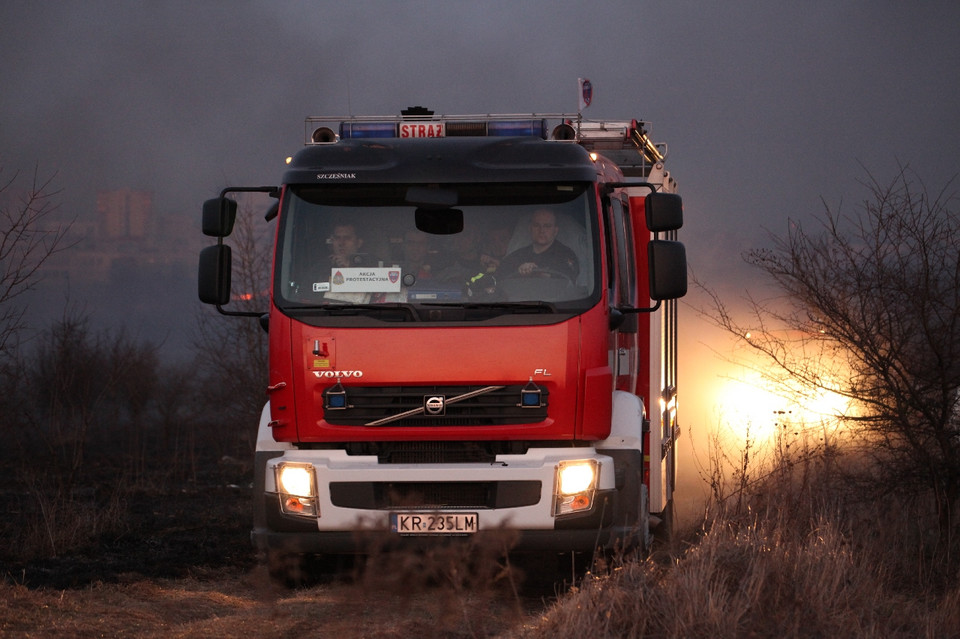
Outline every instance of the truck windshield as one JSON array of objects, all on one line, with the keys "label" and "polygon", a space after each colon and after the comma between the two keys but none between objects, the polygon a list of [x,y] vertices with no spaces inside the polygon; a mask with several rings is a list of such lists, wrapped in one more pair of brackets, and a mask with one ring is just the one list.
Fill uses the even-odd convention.
[{"label": "truck windshield", "polygon": [[[573,312],[591,307],[599,295],[595,201],[589,183],[526,183],[518,184],[445,184],[441,187],[419,184],[292,186],[287,190],[280,218],[275,289],[277,305],[287,311],[314,311],[324,314],[360,314],[404,321],[441,317],[443,308],[472,309],[479,318],[514,313]],[[434,228],[416,224],[419,213],[435,221]],[[444,227],[447,234],[432,234]]]}]

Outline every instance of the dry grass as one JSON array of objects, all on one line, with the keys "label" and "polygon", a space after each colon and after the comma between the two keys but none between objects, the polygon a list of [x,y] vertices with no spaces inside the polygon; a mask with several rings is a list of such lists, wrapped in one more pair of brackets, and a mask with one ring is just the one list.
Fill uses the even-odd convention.
[{"label": "dry grass", "polygon": [[951,565],[941,548],[931,547],[924,517],[928,514],[922,499],[873,498],[850,490],[837,468],[836,450],[829,457],[808,455],[801,462],[783,459],[750,488],[714,505],[698,529],[687,534],[686,546],[663,549],[646,560],[627,564],[609,574],[587,578],[579,589],[550,608],[537,623],[528,625],[520,634],[525,637],[662,637],[718,639],[748,637],[960,637],[960,587],[956,578],[938,569]]},{"label": "dry grass", "polygon": [[754,484],[751,493],[732,496],[733,508],[716,503],[701,525],[670,547],[660,548],[648,559],[619,563],[603,575],[591,574],[576,588],[545,609],[516,594],[519,577],[501,555],[503,543],[464,544],[433,548],[417,553],[374,553],[348,583],[324,583],[292,592],[275,587],[262,567],[250,572],[234,569],[211,571],[181,580],[131,578],[116,584],[97,583],[77,590],[30,589],[11,583],[0,585],[0,636],[45,637],[208,637],[229,638],[309,636],[334,637],[673,637],[718,639],[748,637],[960,637],[960,588],[955,579],[938,579],[922,524],[926,505],[919,499],[899,507],[892,500],[872,500],[838,489],[842,477],[832,471],[835,458],[830,463],[795,465]]},{"label": "dry grass", "polygon": [[0,532],[9,546],[2,554],[24,562],[46,557],[58,557],[89,545],[105,534],[118,534],[124,532],[127,526],[124,516],[126,495],[117,490],[101,497],[94,494],[94,490],[67,492],[50,482],[21,473],[19,477],[27,489],[20,492],[8,491],[0,501],[7,509],[7,519],[0,524]]},{"label": "dry grass", "polygon": [[573,637],[587,634],[602,637],[829,637],[960,637],[959,588],[935,601],[898,593],[877,565],[865,561],[831,522],[823,521],[803,539],[787,538],[776,522],[767,521],[746,525],[718,522],[681,558],[665,566],[652,561],[629,564],[612,575],[586,582],[581,590],[556,605],[527,636]]},{"label": "dry grass", "polygon": [[[301,637],[670,637],[722,639],[728,637],[960,637],[959,540],[945,546],[937,536],[936,508],[926,495],[868,492],[850,480],[850,469],[869,470],[869,466],[817,441],[785,444],[768,460],[748,446],[738,456],[733,449],[716,449],[705,479],[715,497],[709,511],[693,529],[647,559],[612,563],[612,568],[587,576],[580,585],[544,610],[549,594],[533,601],[520,590],[524,575],[503,555],[511,540],[495,536],[399,554],[376,548],[348,583],[324,583],[292,592],[275,587],[262,567],[249,572],[241,560],[224,569],[223,557],[249,549],[245,515],[248,496],[222,486],[223,476],[193,496],[177,493],[176,501],[159,503],[160,494],[121,493],[113,489],[90,493],[24,475],[18,490],[0,492],[8,517],[0,532],[7,546],[0,554],[4,580],[0,582],[0,637]],[[189,549],[197,550],[186,579],[165,579],[170,573],[144,572],[149,566],[118,561],[112,570],[119,583],[82,582],[86,587],[63,590],[25,587],[26,571],[10,569],[36,557],[68,556],[80,548],[96,579],[107,581],[104,539],[116,554],[125,548],[142,563],[149,559],[162,568]]]}]

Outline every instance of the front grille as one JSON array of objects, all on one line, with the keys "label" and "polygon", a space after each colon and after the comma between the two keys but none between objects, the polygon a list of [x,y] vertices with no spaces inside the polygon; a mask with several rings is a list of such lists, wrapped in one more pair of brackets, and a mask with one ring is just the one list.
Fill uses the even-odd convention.
[{"label": "front grille", "polygon": [[[436,426],[470,426],[526,424],[540,422],[547,418],[548,390],[540,388],[540,406],[520,407],[522,385],[508,385],[488,391],[482,386],[412,386],[342,387],[336,389],[346,391],[345,408],[337,409],[327,407],[326,395],[330,388],[324,391],[324,418],[328,423],[336,425],[361,426],[382,420],[386,420],[410,411],[409,415],[380,424],[389,427]],[[442,414],[428,414],[424,409],[428,398],[444,398]],[[453,401],[458,397],[475,392],[479,394],[460,401]]]},{"label": "front grille", "polygon": [[488,448],[473,442],[382,442],[379,446],[377,451],[378,463],[385,464],[404,464],[417,463],[421,464],[440,463],[493,463],[496,458],[496,453],[491,452]]},{"label": "front grille", "polygon": [[541,481],[450,482],[331,482],[330,487],[330,497],[334,507],[377,510],[406,509],[487,509],[529,506],[539,503],[541,494]]},{"label": "front grille", "polygon": [[589,444],[574,440],[509,441],[497,440],[491,441],[364,441],[315,444],[303,444],[304,449],[343,450],[350,456],[376,456],[379,464],[444,463],[450,464],[469,463],[495,463],[497,455],[525,455],[531,447],[550,448],[581,447]]}]

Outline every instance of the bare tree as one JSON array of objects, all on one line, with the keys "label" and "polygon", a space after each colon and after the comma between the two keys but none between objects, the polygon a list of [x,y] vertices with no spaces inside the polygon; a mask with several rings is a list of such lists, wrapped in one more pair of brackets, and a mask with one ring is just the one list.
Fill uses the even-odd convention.
[{"label": "bare tree", "polygon": [[[53,189],[53,176],[43,179],[35,169],[31,184],[20,194],[15,193],[19,173],[15,173],[8,179],[0,179],[0,197],[0,213],[0,355],[8,354],[18,334],[23,327],[23,319],[26,308],[20,303],[23,295],[36,285],[41,267],[52,255],[69,247],[65,240],[73,221],[62,223],[52,222],[52,215],[57,208],[53,199],[60,192]],[[0,177],[3,171],[0,167]]]},{"label": "bare tree", "polygon": [[888,185],[871,178],[864,182],[870,195],[850,216],[826,205],[812,232],[793,222],[784,236],[772,236],[773,248],[752,250],[745,255],[746,261],[766,272],[784,296],[771,300],[748,298],[749,320],[738,320],[714,292],[707,317],[754,349],[771,367],[767,372],[794,393],[808,389],[835,392],[851,400],[852,411],[843,417],[882,464],[883,479],[890,487],[928,487],[936,498],[939,529],[942,541],[949,541],[960,521],[960,270],[960,215],[947,188],[933,196],[916,176],[904,167]]}]

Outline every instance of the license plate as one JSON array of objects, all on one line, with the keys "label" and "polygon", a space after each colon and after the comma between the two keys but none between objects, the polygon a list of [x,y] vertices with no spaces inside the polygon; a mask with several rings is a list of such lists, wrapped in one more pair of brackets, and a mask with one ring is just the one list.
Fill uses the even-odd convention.
[{"label": "license plate", "polygon": [[478,529],[478,513],[468,513],[418,512],[416,513],[390,513],[391,531],[403,535],[466,535],[475,533]]}]

